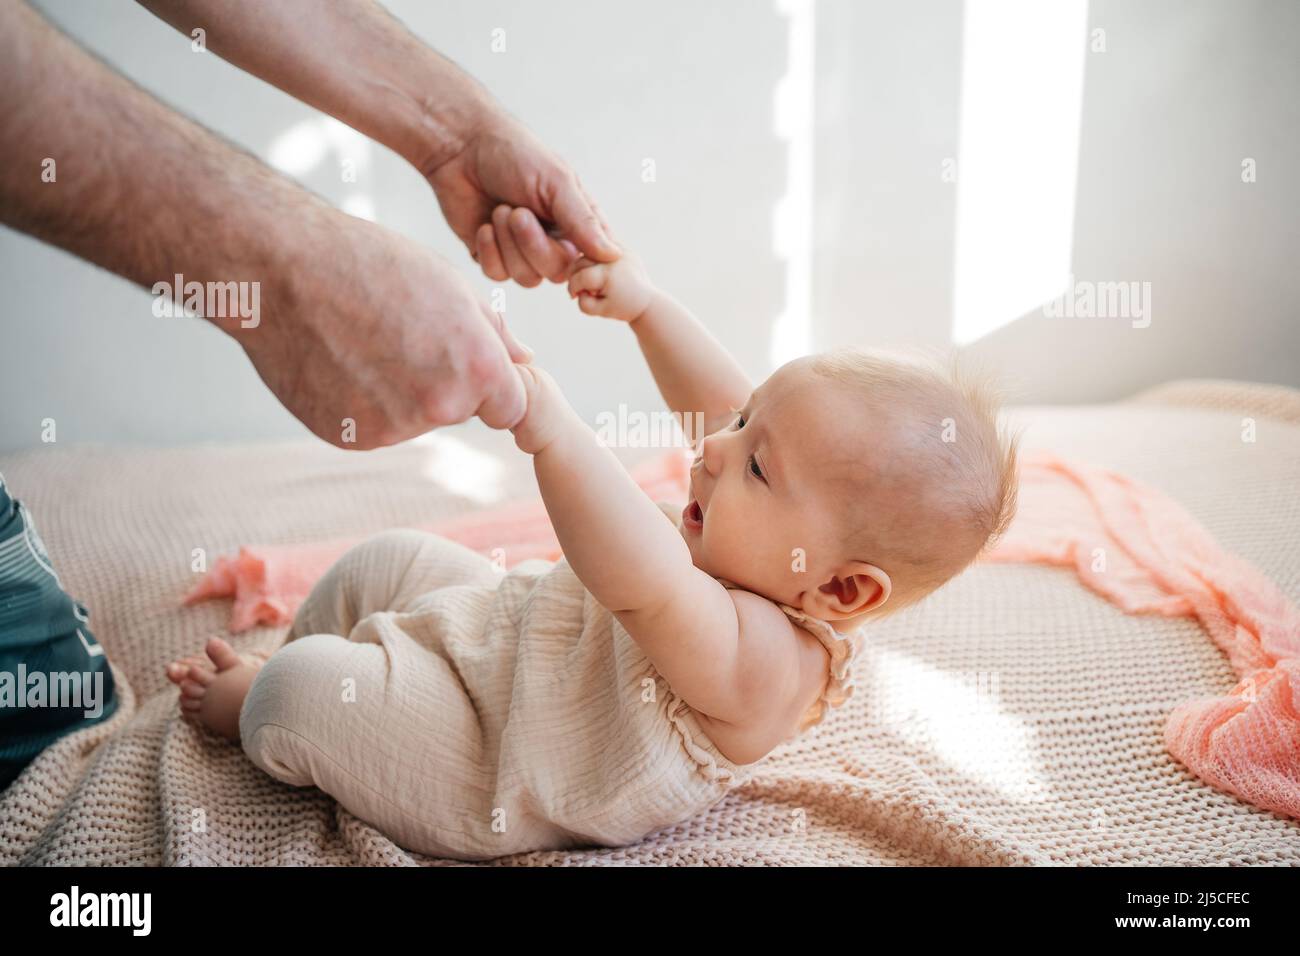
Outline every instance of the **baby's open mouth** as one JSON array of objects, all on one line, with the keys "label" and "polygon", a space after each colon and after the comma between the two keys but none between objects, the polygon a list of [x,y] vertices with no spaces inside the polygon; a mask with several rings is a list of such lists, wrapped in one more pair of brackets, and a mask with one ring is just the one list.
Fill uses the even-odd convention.
[{"label": "baby's open mouth", "polygon": [[704,516],[702,509],[697,501],[692,499],[683,511],[683,524],[688,527],[697,530],[701,529],[703,525]]}]

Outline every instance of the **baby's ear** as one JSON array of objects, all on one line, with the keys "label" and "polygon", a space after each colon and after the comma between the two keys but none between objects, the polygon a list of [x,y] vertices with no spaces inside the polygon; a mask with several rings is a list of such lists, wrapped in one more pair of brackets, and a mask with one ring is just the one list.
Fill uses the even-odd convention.
[{"label": "baby's ear", "polygon": [[811,612],[824,620],[843,620],[865,614],[878,608],[888,600],[892,585],[888,574],[882,568],[860,561],[850,561],[811,595],[821,613]]}]

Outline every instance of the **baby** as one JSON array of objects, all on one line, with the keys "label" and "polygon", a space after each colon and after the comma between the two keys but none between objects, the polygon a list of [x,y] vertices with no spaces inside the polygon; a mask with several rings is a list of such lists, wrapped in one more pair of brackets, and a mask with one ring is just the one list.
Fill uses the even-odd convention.
[{"label": "baby", "polygon": [[820,721],[848,697],[864,620],[918,602],[971,563],[1008,525],[1016,505],[1016,444],[996,424],[996,400],[987,384],[933,362],[847,348],[786,363],[755,390],[736,361],[688,311],[654,286],[633,256],[606,265],[577,260],[568,285],[583,312],[624,322],[632,330],[669,408],[703,421],[684,510],[651,501],[563,397],[551,376],[533,365],[516,366],[528,392],[528,414],[512,431],[518,448],[532,456],[540,491],[564,554],[560,562],[523,561],[507,573],[455,542],[416,531],[386,532],[352,549],[322,578],[298,613],[285,646],[262,663],[213,638],[206,654],[169,665],[185,713],[240,744],[255,764],[286,784],[318,787],[407,849],[466,860],[582,845],[622,846],[702,812],[750,777],[757,761]]}]

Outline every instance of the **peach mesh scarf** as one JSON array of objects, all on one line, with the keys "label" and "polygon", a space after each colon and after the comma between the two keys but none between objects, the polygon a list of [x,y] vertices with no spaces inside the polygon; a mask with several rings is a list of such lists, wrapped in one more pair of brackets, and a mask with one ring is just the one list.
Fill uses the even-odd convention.
[{"label": "peach mesh scarf", "polygon": [[[1036,562],[1071,567],[1085,585],[1130,614],[1196,617],[1228,658],[1241,680],[1222,696],[1185,701],[1170,714],[1165,727],[1166,749],[1202,780],[1259,807],[1300,819],[1300,613],[1268,579],[1246,562],[1224,551],[1185,509],[1161,493],[1122,475],[1038,451],[1022,453],[1018,518],[985,560],[996,562]],[[355,541],[339,540],[310,545],[244,547],[235,558],[222,558],[185,598],[186,604],[215,597],[234,598],[231,630],[288,623],[315,581]],[[486,554],[502,547],[507,568],[526,558],[558,559],[560,550],[540,498],[470,514],[425,528]],[[689,457],[676,450],[632,470],[637,483],[655,500],[681,501],[686,495]]]},{"label": "peach mesh scarf", "polygon": [[1122,475],[1036,451],[1022,462],[1019,512],[1011,528],[986,560],[1005,562],[1038,562],[1071,567],[1084,584],[1128,613],[1196,617],[1226,656],[1241,680],[1223,696],[1188,700],[1174,709],[1165,723],[1165,744],[1170,753],[1204,781],[1261,808],[1300,818],[1300,613],[1267,577],[1245,561],[1224,551],[1185,509],[1162,493]]},{"label": "peach mesh scarf", "polygon": [[[315,583],[344,552],[362,539],[348,538],[301,545],[263,545],[242,547],[234,557],[220,557],[183,600],[186,605],[221,596],[234,598],[229,630],[236,633],[258,626],[288,625]],[[500,548],[506,570],[529,558],[557,560],[562,552],[540,497],[478,511],[419,528],[445,536],[490,557]],[[685,500],[691,457],[682,449],[648,460],[631,469],[632,477],[653,500]]]}]

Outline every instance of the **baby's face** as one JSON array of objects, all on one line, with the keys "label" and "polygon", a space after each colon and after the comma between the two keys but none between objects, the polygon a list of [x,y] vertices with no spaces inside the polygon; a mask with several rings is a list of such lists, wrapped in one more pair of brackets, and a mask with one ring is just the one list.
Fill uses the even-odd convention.
[{"label": "baby's face", "polygon": [[860,462],[864,442],[861,412],[847,391],[811,372],[805,360],[797,360],[782,367],[755,390],[739,416],[729,426],[706,437],[691,468],[690,500],[680,526],[697,568],[776,601],[801,608],[801,595],[830,579],[843,556],[838,551],[836,495],[848,493],[849,484],[830,479],[844,476]]}]

